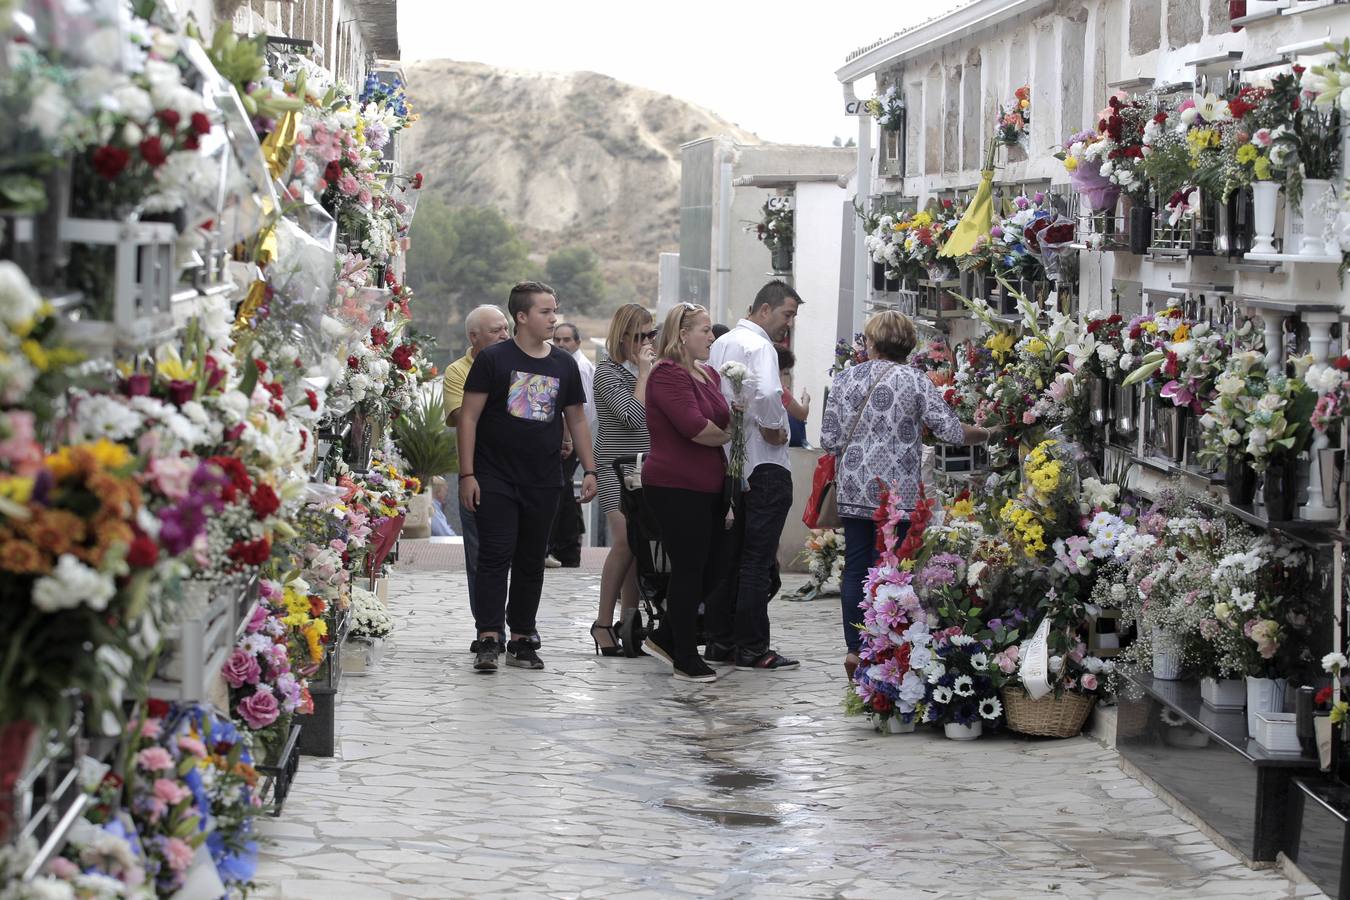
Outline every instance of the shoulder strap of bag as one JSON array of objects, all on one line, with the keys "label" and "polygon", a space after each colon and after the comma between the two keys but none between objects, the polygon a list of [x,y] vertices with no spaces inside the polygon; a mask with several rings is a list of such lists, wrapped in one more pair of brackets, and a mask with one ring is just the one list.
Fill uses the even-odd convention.
[{"label": "shoulder strap of bag", "polygon": [[836,455],[841,457],[851,443],[854,435],[859,425],[874,391],[884,377],[893,371],[895,364],[891,363],[889,367],[881,371],[873,380],[856,415],[844,441]]}]

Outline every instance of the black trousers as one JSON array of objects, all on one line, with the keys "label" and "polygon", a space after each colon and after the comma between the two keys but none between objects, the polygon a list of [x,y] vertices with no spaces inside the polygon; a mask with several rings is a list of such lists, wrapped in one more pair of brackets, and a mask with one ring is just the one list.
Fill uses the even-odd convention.
[{"label": "black trousers", "polygon": [[733,559],[731,570],[711,596],[705,622],[709,640],[718,644],[760,654],[770,648],[769,602],[781,586],[777,562],[778,545],[792,502],[792,474],[782,467],[770,464],[757,467],[749,477],[750,490],[740,495],[737,501],[736,522],[731,539]]},{"label": "black trousers", "polygon": [[581,558],[582,536],[585,532],[581,506],[572,489],[573,478],[581,462],[575,453],[563,460],[563,475],[567,486],[562,492],[553,522],[547,551],[565,567],[574,568],[580,566]]},{"label": "black trousers", "polygon": [[488,478],[480,478],[480,502],[475,518],[478,529],[479,545],[474,597],[474,612],[477,631],[504,634],[507,627],[514,633],[528,635],[536,632],[536,618],[541,596],[549,531],[562,489],[524,487]]},{"label": "black trousers", "polygon": [[677,663],[697,656],[697,619],[699,606],[723,577],[729,561],[729,542],[724,528],[725,508],[722,492],[710,493],[674,488],[650,486],[643,488],[643,497],[658,523],[662,545],[670,560],[671,574],[667,593],[665,621],[669,629],[671,654]]}]

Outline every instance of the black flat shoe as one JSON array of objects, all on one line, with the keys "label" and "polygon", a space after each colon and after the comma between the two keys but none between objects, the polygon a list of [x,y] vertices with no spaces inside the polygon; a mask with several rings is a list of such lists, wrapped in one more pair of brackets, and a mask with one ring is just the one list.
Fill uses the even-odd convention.
[{"label": "black flat shoe", "polygon": [[[595,646],[596,655],[602,655],[606,657],[612,657],[620,655],[623,651],[619,637],[612,625],[602,625],[597,622],[590,627],[590,634]],[[599,644],[598,635],[607,635],[610,643],[607,647]]]}]

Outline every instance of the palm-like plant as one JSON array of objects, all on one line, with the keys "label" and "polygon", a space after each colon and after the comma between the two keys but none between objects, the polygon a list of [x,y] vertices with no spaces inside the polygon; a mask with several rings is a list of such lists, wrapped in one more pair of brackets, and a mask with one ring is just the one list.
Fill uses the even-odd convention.
[{"label": "palm-like plant", "polygon": [[453,431],[447,426],[443,400],[440,394],[436,393],[397,418],[394,423],[394,439],[412,474],[425,486],[429,487],[433,478],[454,471],[457,466],[457,450]]}]

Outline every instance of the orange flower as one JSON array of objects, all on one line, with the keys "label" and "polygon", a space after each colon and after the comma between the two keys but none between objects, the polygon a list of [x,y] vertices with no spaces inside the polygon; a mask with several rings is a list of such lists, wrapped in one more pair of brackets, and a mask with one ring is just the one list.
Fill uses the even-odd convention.
[{"label": "orange flower", "polygon": [[1029,86],[1023,86],[1018,88],[1015,92],[1015,97],[1019,100],[1024,100],[1029,99]]},{"label": "orange flower", "polygon": [[44,556],[34,544],[21,540],[10,540],[0,546],[0,567],[9,573],[24,574],[41,574],[51,571],[52,567],[50,559]]},{"label": "orange flower", "polygon": [[86,532],[84,521],[79,516],[64,510],[55,509],[36,512],[32,520],[23,525],[22,529],[26,536],[42,550],[54,556],[69,552],[71,547],[84,541]]},{"label": "orange flower", "polygon": [[246,763],[240,762],[235,765],[234,770],[235,775],[242,778],[251,787],[257,784],[258,778],[258,774],[254,767]]}]

